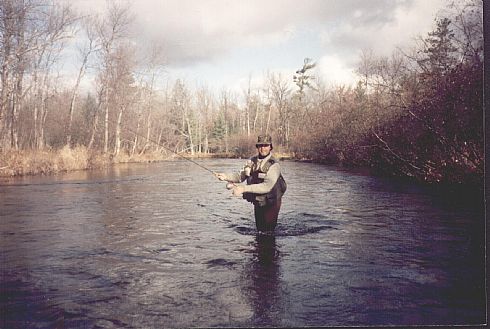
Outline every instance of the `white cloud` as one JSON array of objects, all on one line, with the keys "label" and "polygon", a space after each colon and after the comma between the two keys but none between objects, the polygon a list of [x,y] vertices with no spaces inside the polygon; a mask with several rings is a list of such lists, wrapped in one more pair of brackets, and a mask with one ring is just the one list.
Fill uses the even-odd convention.
[{"label": "white cloud", "polygon": [[335,56],[325,56],[320,59],[317,63],[317,74],[325,81],[333,85],[352,85],[356,80],[356,76],[353,71],[353,69],[349,67],[344,63],[340,57],[333,55]]},{"label": "white cloud", "polygon": [[[132,0],[131,5],[136,18],[132,33],[142,48],[155,44],[162,45],[169,71],[190,72],[189,76],[212,77],[213,83],[218,79],[217,74],[222,74],[227,86],[239,84],[238,80],[248,80],[245,72],[250,72],[277,58],[277,65],[293,65],[305,57],[311,57],[318,62],[318,71],[332,82],[346,83],[351,79],[361,51],[369,48],[379,55],[389,55],[395,47],[410,42],[417,34],[425,34],[431,29],[435,15],[447,0],[302,0],[248,0],[244,1],[226,0]],[[78,0],[71,3],[89,12],[104,11],[105,2],[98,0]],[[308,31],[315,36],[304,40],[304,31]],[[205,74],[191,72],[203,67],[207,70]],[[224,72],[239,69],[240,73]],[[298,67],[288,69],[289,75]],[[243,59],[245,53],[250,59]],[[278,53],[266,53],[273,50]],[[293,58],[286,63],[288,57]],[[230,82],[232,76],[235,80]]]},{"label": "white cloud", "polygon": [[[399,6],[405,6],[413,1],[373,0],[366,1],[352,0],[306,0],[299,2],[295,0],[249,0],[245,1],[223,0],[208,0],[204,1],[186,0],[135,0],[130,3],[136,16],[136,26],[134,32],[141,42],[160,42],[166,49],[169,64],[186,64],[196,60],[200,61],[227,54],[229,50],[238,47],[262,47],[268,45],[276,45],[288,41],[298,28],[307,26],[336,25],[340,22],[348,22],[342,24],[360,24],[365,28],[392,20],[394,13]],[[88,12],[102,11],[106,5],[103,1],[93,0],[74,1],[74,5]]]},{"label": "white cloud", "polygon": [[352,19],[341,21],[332,28],[324,29],[320,37],[326,50],[326,54],[319,62],[320,70],[326,79],[344,83],[356,81],[354,73],[360,55],[363,50],[371,49],[378,56],[389,56],[396,47],[406,48],[414,45],[414,39],[418,36],[424,36],[433,29],[434,18],[447,0],[413,0],[415,1],[395,7],[391,14],[391,18],[368,24],[358,22],[367,20],[366,16],[375,14],[380,11],[374,7],[371,13],[357,9],[353,14]]},{"label": "white cloud", "polygon": [[399,6],[393,6],[393,9],[390,13],[390,19],[376,21],[369,24],[365,24],[366,20],[370,20],[369,16],[376,15],[380,9],[373,8],[371,13],[365,11],[357,10],[353,14],[351,19],[339,21],[333,28],[324,29],[321,36],[322,40],[327,48],[334,48],[345,55],[350,53],[369,48],[382,55],[387,55],[397,46],[409,43],[418,35],[425,34],[433,28],[433,22],[435,15],[447,0],[414,0],[410,5],[406,4]]},{"label": "white cloud", "polygon": [[247,75],[238,76],[232,81],[222,87],[229,91],[234,93],[237,95],[243,96],[250,86],[252,93],[256,93],[258,92],[264,97],[264,89],[267,85],[269,78],[273,75],[278,79],[287,83],[290,89],[294,90],[295,86],[292,79],[293,74],[294,70],[290,68],[277,68],[277,69],[259,72],[251,72]]}]

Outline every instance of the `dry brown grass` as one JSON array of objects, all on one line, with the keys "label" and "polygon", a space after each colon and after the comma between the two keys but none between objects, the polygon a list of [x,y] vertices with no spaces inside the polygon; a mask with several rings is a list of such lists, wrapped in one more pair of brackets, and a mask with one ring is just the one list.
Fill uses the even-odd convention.
[{"label": "dry brown grass", "polygon": [[[102,168],[113,164],[139,162],[152,162],[163,161],[171,159],[179,159],[180,157],[174,154],[164,154],[158,151],[148,151],[143,154],[137,154],[130,156],[126,153],[121,153],[114,157],[95,151],[91,151],[83,146],[78,146],[71,148],[66,146],[58,150],[46,150],[42,151],[34,150],[10,150],[0,154],[0,177],[29,175],[50,174],[69,171]],[[182,154],[183,157],[190,158],[233,157],[237,157],[235,153],[225,154],[203,154],[199,153],[192,156],[189,154]],[[289,158],[289,154],[275,152],[276,158]]]},{"label": "dry brown grass", "polygon": [[66,171],[82,169],[87,169],[89,164],[89,160],[88,151],[85,147],[78,146],[73,149],[67,146],[56,152],[56,156],[55,160],[59,167],[62,171]]},{"label": "dry brown grass", "polygon": [[165,155],[158,151],[153,151],[149,150],[143,154],[135,153],[134,155],[130,156],[129,154],[125,153],[121,153],[112,159],[114,163],[126,163],[139,162],[137,163],[146,162],[151,162],[162,161],[168,159],[169,157]]},{"label": "dry brown grass", "polygon": [[66,146],[61,149],[55,150],[45,150],[41,151],[35,150],[10,150],[0,154],[0,176],[15,176],[28,175],[49,174],[69,171],[90,169],[107,167],[112,164],[138,162],[152,162],[166,160],[169,156],[156,151],[149,151],[142,155],[138,154],[131,156],[123,152],[114,157],[95,151],[91,151],[83,146],[77,146],[73,148]]},{"label": "dry brown grass", "polygon": [[57,150],[45,150],[41,151],[35,150],[10,150],[0,154],[0,176],[15,176],[26,175],[49,174],[60,172],[102,167],[110,164],[110,160],[102,155],[91,152],[85,147],[81,146],[71,148],[67,147]]}]

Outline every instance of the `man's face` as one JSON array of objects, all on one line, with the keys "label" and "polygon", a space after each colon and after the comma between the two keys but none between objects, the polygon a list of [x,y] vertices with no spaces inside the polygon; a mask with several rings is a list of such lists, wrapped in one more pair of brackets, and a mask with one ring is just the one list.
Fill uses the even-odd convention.
[{"label": "man's face", "polygon": [[263,157],[267,156],[270,153],[271,149],[271,145],[269,144],[258,144],[257,147],[259,154]]}]

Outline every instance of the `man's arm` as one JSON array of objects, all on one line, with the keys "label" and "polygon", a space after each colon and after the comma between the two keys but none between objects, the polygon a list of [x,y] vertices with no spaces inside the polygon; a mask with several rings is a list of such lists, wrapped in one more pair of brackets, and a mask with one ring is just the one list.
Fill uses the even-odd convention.
[{"label": "man's arm", "polygon": [[233,183],[240,183],[247,179],[246,171],[246,167],[251,165],[251,160],[249,160],[239,172],[233,173],[216,173],[215,176],[219,179],[223,181],[225,181]]},{"label": "man's arm", "polygon": [[280,166],[277,162],[271,165],[264,178],[264,182],[258,184],[254,184],[243,186],[243,192],[253,193],[258,194],[264,194],[270,192],[276,183],[281,173]]}]

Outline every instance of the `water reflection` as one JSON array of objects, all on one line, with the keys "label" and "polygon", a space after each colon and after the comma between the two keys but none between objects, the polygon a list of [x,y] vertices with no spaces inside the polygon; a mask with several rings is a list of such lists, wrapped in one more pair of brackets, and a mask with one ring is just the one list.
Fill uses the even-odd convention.
[{"label": "water reflection", "polygon": [[243,287],[244,293],[248,298],[253,312],[252,323],[256,325],[270,325],[279,326],[284,312],[284,299],[281,279],[280,256],[276,243],[276,238],[274,235],[262,234],[257,234],[254,241],[252,243],[253,247],[249,263],[245,265],[244,272],[246,285]]}]

